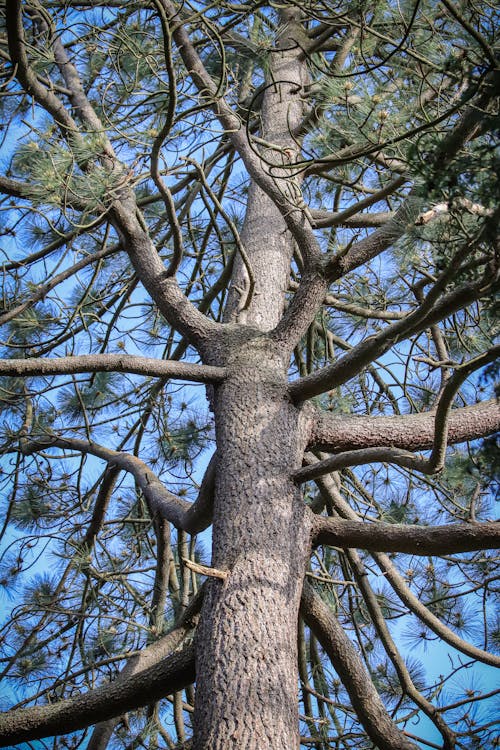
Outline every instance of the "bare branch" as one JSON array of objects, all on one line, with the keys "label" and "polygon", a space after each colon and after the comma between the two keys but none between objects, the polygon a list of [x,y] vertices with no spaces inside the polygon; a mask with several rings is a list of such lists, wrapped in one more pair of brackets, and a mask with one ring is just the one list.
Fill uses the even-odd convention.
[{"label": "bare branch", "polygon": [[0,714],[0,747],[8,747],[18,743],[62,733],[66,734],[109,719],[134,709],[144,706],[192,683],[195,679],[194,656],[194,645],[191,640],[181,647],[180,645],[192,627],[189,621],[148,647],[136,657],[139,665],[139,671],[134,670],[134,659],[125,673],[114,681],[70,699],[55,703]]},{"label": "bare branch", "polygon": [[[500,666],[500,657],[495,654],[490,653],[461,638],[426,607],[409,588],[404,579],[386,554],[376,551],[371,551],[372,556],[384,575],[393,587],[397,595],[412,612],[443,641],[464,654],[483,663],[498,667]],[[335,511],[344,519],[360,522],[358,516],[342,496],[340,492],[335,485],[330,474],[316,479],[318,486],[325,495],[329,497]],[[311,453],[306,457],[309,462],[313,463],[317,460]],[[360,563],[355,562],[358,558],[354,556],[353,561],[359,570]],[[367,577],[363,574],[360,579],[360,585]],[[357,555],[353,550],[352,555]]]},{"label": "bare branch", "polygon": [[[361,211],[395,192],[400,187],[409,181],[407,176],[399,176],[384,186],[384,187],[355,204],[340,212],[332,214],[327,218],[318,218],[314,225],[318,228],[323,227],[338,226],[343,224],[349,219],[356,216]],[[312,215],[315,218],[314,212]]]},{"label": "bare branch", "polygon": [[26,456],[54,447],[90,454],[107,461],[110,466],[115,466],[131,473],[145,498],[152,516],[158,515],[167,520],[179,529],[192,533],[197,533],[210,525],[211,515],[212,492],[216,461],[215,455],[208,467],[196,502],[191,503],[168,491],[153,471],[141,460],[132,454],[116,451],[96,443],[76,438],[65,438],[54,435],[46,435],[23,442],[21,449]]},{"label": "bare branch", "polygon": [[207,383],[221,382],[225,376],[225,369],[220,367],[214,367],[172,360],[162,360],[126,354],[92,354],[53,358],[13,359],[0,361],[0,375],[21,376],[34,376],[72,374],[88,372],[119,372],[143,375],[151,377],[173,378],[192,382]]},{"label": "bare branch", "polygon": [[54,93],[43,85],[30,67],[27,55],[22,18],[22,5],[20,0],[6,0],[6,23],[10,56],[13,64],[16,68],[16,75],[21,85],[27,93],[33,96],[36,102],[42,106],[52,116],[59,127],[64,137],[68,140],[80,140],[81,136],[79,134],[77,125],[64,106]]},{"label": "bare branch", "polygon": [[370,738],[375,744],[388,750],[416,750],[417,746],[404,736],[394,723],[387,712],[359,655],[340,624],[320,597],[306,581],[303,588],[301,603],[301,612],[306,622],[314,633],[325,650],[349,695],[352,704],[362,725]]},{"label": "bare branch", "polygon": [[[316,411],[317,416],[312,430],[309,446],[325,450],[351,452],[360,449],[390,447],[411,451],[432,449],[435,432],[435,412],[384,417],[342,416]],[[500,428],[500,404],[494,399],[470,406],[454,409],[449,414],[448,440],[450,444],[474,440],[492,433]]]},{"label": "bare branch", "polygon": [[416,555],[443,555],[485,549],[495,549],[500,547],[500,523],[492,522],[435,526],[425,526],[382,523],[369,523],[358,521],[350,521],[332,517],[315,516],[313,536],[316,543],[346,548],[352,547],[385,552],[401,552]]},{"label": "bare branch", "polygon": [[490,282],[469,283],[439,296],[441,290],[451,269],[447,270],[433,287],[422,304],[404,318],[393,323],[375,335],[369,337],[354,347],[345,355],[331,365],[291,383],[289,387],[292,398],[296,401],[305,400],[343,384],[360,372],[368,365],[389,350],[398,342],[422,331],[457,311],[469,305],[492,288],[495,283],[494,279]]},{"label": "bare branch", "polygon": [[[179,647],[189,631],[197,625],[204,594],[204,586],[202,586],[181,615],[172,630],[153,644],[130,657],[113,684],[122,683],[131,678],[136,674],[150,667]],[[116,725],[119,720],[120,712],[108,719],[97,723],[93,730],[87,746],[88,750],[105,750]]]}]

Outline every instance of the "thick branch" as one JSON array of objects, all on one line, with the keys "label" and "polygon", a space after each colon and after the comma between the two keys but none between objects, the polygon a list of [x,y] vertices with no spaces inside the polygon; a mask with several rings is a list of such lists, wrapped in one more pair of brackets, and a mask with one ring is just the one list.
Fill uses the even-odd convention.
[{"label": "thick branch", "polygon": [[332,517],[315,516],[313,528],[313,538],[316,543],[346,548],[355,547],[369,550],[389,552],[401,552],[416,555],[442,555],[486,549],[495,549],[500,547],[500,523],[493,522],[489,523],[451,524],[440,526],[426,526],[379,523],[367,523],[359,521],[350,521]]},{"label": "thick branch", "polygon": [[30,66],[26,52],[26,48],[22,18],[22,5],[20,0],[6,0],[6,23],[8,38],[9,51],[13,65],[16,70],[16,76],[24,90],[34,98],[54,119],[66,139],[70,140],[79,138],[77,125],[55,94],[41,83]]},{"label": "thick branch", "polygon": [[[435,423],[435,412],[384,417],[342,416],[319,411],[312,429],[309,447],[338,452],[381,447],[392,447],[410,451],[431,449],[434,441]],[[500,429],[500,404],[494,399],[474,405],[452,410],[449,417],[448,442],[450,444],[481,438]]]},{"label": "thick branch", "polygon": [[30,199],[32,196],[32,189],[29,184],[21,181],[12,179],[1,175],[0,178],[0,193],[14,197],[25,199]]},{"label": "thick branch", "polygon": [[[234,147],[240,155],[251,177],[272,200],[281,212],[289,230],[300,245],[304,256],[313,258],[319,255],[319,247],[313,232],[302,202],[288,190],[287,185],[291,178],[277,180],[263,168],[263,161],[250,145],[242,121],[222,96],[220,91],[209,74],[190,39],[185,25],[178,22],[176,6],[169,0],[160,0],[162,6],[169,17],[173,26],[172,35],[185,65],[201,97],[212,110],[227,133]],[[277,85],[279,80],[272,84]]]},{"label": "thick branch", "polygon": [[88,372],[121,372],[148,376],[153,377],[174,378],[192,382],[209,383],[219,382],[224,379],[225,373],[224,368],[206,366],[192,363],[158,359],[124,354],[93,354],[54,358],[13,359],[0,361],[0,375],[21,376],[34,376],[72,374]]},{"label": "thick branch", "polygon": [[[153,665],[130,674],[126,679],[118,679],[111,683],[82,694],[75,698],[52,704],[33,707],[0,714],[0,747],[11,747],[15,744],[53,735],[72,732],[138,708],[165,697],[175,691],[182,689],[193,682],[195,678],[194,655],[194,645],[192,641],[163,656],[165,643],[172,643],[172,633],[150,646],[138,657],[142,660],[152,661],[148,657],[153,656]],[[185,624],[182,628],[183,636],[188,632]]]},{"label": "thick branch", "polygon": [[357,203],[352,205],[340,212],[334,213],[324,218],[320,218],[312,212],[312,216],[316,219],[315,226],[319,228],[321,227],[340,226],[344,224],[347,220],[358,215],[363,210],[380,201],[394,192],[409,179],[405,176],[399,176],[373,194],[366,197]]},{"label": "thick branch", "polygon": [[[172,630],[149,647],[144,649],[130,658],[116,679],[114,684],[128,680],[134,675],[152,666],[168,655],[181,644],[189,629],[197,625],[204,594],[204,586],[202,586],[182,614],[177,625]],[[116,726],[121,718],[119,713],[103,721],[98,722],[93,730],[87,746],[87,750],[105,750]]]},{"label": "thick branch", "polygon": [[301,612],[306,622],[316,636],[326,652],[349,695],[352,704],[363,727],[374,744],[386,750],[416,750],[416,745],[406,738],[394,723],[388,714],[359,655],[340,624],[320,597],[309,584],[305,581],[301,603]]},{"label": "thick branch", "polygon": [[[308,399],[337,387],[351,379],[368,365],[391,349],[397,343],[419,333],[434,324],[471,304],[489,291],[492,287],[481,282],[466,284],[438,297],[437,282],[422,305],[402,319],[384,328],[381,332],[367,338],[334,363],[318,371],[290,383],[290,394],[294,401]],[[436,298],[435,303],[429,306],[429,298]]]},{"label": "thick branch", "polygon": [[[397,595],[413,613],[439,637],[446,643],[466,655],[483,663],[498,667],[500,663],[500,658],[462,639],[428,609],[409,588],[403,577],[392,563],[388,555],[377,551],[372,551],[372,556],[393,587]],[[344,519],[352,521],[359,521],[357,514],[344,499],[332,480],[331,476],[327,475],[317,479],[316,481],[322,493],[329,497],[332,507]],[[347,552],[355,569],[359,569],[356,551]],[[360,572],[359,584],[362,590],[370,588],[365,585],[366,579],[365,574]],[[313,463],[317,460],[312,454],[306,454],[306,461]],[[385,622],[382,616],[381,625]]]}]

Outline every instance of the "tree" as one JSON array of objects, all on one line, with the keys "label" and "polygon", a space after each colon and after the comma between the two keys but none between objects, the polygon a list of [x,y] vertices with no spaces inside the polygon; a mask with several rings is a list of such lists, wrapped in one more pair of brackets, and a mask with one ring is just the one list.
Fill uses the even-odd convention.
[{"label": "tree", "polygon": [[[499,663],[494,553],[500,534],[490,509],[498,478],[495,450],[500,411],[495,395],[495,291],[498,287],[498,71],[495,9],[487,2],[409,1],[199,2],[92,0],[5,0],[2,31],[3,135],[1,364],[3,524],[2,583],[14,603],[2,626],[2,666],[11,708],[0,717],[2,747],[54,736],[53,746],[126,747],[221,749],[361,748],[484,747],[493,742],[492,688],[474,680]],[[425,645],[433,660],[444,654],[440,675],[425,670]]]}]

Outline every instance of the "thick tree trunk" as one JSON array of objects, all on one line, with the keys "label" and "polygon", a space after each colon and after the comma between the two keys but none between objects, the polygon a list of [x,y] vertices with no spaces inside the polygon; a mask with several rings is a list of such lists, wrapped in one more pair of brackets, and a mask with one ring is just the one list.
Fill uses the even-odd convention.
[{"label": "thick tree trunk", "polygon": [[[242,236],[255,286],[251,301],[248,295],[250,277],[241,257],[237,258],[225,316],[226,322],[237,320],[239,325],[228,325],[225,353],[214,358],[210,351],[210,360],[227,367],[228,378],[216,388],[214,403],[218,458],[213,526],[213,566],[230,572],[226,580],[209,580],[198,635],[194,750],[291,750],[298,747],[298,701],[297,638],[298,616],[303,577],[310,547],[311,529],[300,491],[290,478],[295,467],[300,467],[308,436],[309,421],[287,398],[288,355],[283,356],[265,334],[276,326],[283,312],[294,246],[281,211],[259,186],[251,182]],[[273,147],[259,146],[272,174],[287,202],[297,202],[298,183],[283,166],[298,158],[299,146],[291,134],[303,118],[303,87],[307,81],[307,68],[302,52],[301,10],[284,6],[279,11],[279,31],[276,46],[269,56],[270,72],[263,98],[261,138]]]},{"label": "thick tree trunk", "polygon": [[254,331],[247,343],[234,344],[228,364],[230,376],[216,391],[215,402],[218,461],[213,528],[213,567],[230,571],[226,581],[212,579],[209,583],[198,636],[196,709],[194,746],[196,750],[265,750],[291,750],[298,747],[297,668],[297,624],[303,576],[309,551],[311,528],[300,493],[290,478],[293,467],[300,464],[308,431],[307,419],[286,397],[285,365],[272,349],[267,337]]}]

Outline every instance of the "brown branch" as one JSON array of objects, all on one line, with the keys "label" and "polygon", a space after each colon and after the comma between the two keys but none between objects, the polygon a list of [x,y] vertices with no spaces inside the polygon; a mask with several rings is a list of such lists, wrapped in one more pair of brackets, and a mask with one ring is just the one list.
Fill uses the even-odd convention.
[{"label": "brown branch", "polygon": [[[443,623],[424,605],[410,589],[387,554],[372,550],[371,555],[393,588],[397,595],[412,612],[443,641],[464,654],[483,663],[498,667],[500,666],[500,657],[490,653],[464,640]],[[328,497],[334,510],[344,519],[360,522],[357,514],[344,499],[329,474],[315,480],[323,495]],[[347,553],[357,577],[359,586],[369,595],[369,588],[366,575],[363,573],[364,567],[353,549]],[[313,464],[317,459],[311,454],[307,454],[306,459]],[[381,616],[380,625],[387,631],[384,618]]]},{"label": "brown branch", "polygon": [[53,117],[60,129],[65,139],[69,141],[80,140],[80,136],[77,125],[64,106],[54,93],[42,84],[30,66],[26,52],[26,48],[22,18],[22,5],[20,0],[6,0],[6,23],[9,51],[12,63],[16,70],[16,76],[24,90]]},{"label": "brown branch", "polygon": [[293,401],[298,401],[308,399],[339,386],[354,377],[368,365],[391,349],[395,344],[425,330],[425,329],[469,305],[491,290],[495,280],[468,283],[447,293],[439,295],[447,281],[451,269],[447,269],[433,287],[422,304],[404,318],[393,323],[378,333],[369,337],[352,348],[348,353],[332,364],[325,367],[318,371],[290,383],[289,389]]},{"label": "brown branch", "polygon": [[[334,452],[344,451],[348,452],[383,447],[391,447],[411,451],[432,449],[435,431],[435,412],[384,417],[342,416],[316,410],[316,415],[308,446]],[[500,428],[500,404],[493,399],[477,404],[452,410],[449,415],[448,444],[458,443],[478,439],[494,432]]]},{"label": "brown branch", "polygon": [[353,548],[389,552],[400,552],[415,555],[444,555],[486,549],[495,549],[500,547],[500,523],[492,522],[461,524],[448,524],[440,526],[427,526],[394,524],[378,522],[372,523],[345,520],[333,517],[316,516],[313,523],[313,538],[315,543],[347,548]]},{"label": "brown branch", "polygon": [[[341,225],[347,220],[355,216],[361,211],[395,192],[400,187],[408,181],[408,177],[403,175],[395,178],[382,188],[373,194],[366,197],[357,203],[352,205],[340,212],[330,214],[328,218],[318,218],[315,222],[315,228],[321,228]],[[314,212],[312,215],[315,218]]]},{"label": "brown branch", "polygon": [[62,733],[66,734],[115,717],[158,700],[192,683],[195,678],[194,645],[191,640],[181,645],[193,626],[192,620],[198,609],[201,600],[198,596],[193,605],[184,614],[179,624],[168,634],[146,648],[131,659],[116,680],[73,698],[52,704],[17,710],[0,714],[0,747],[8,747],[18,743]]},{"label": "brown branch", "polygon": [[17,180],[11,179],[1,175],[0,178],[0,193],[14,197],[25,199],[31,199],[33,195],[33,190],[29,183],[24,182]]},{"label": "brown branch", "polygon": [[408,313],[400,311],[380,310],[365,307],[355,304],[345,302],[329,294],[325,298],[323,304],[349,314],[357,317],[370,318],[393,321],[394,320],[399,320],[407,316]]},{"label": "brown branch", "polygon": [[[392,447],[377,447],[339,453],[316,464],[312,467],[304,467],[293,474],[295,481],[302,482],[312,479],[322,474],[352,466],[376,462],[382,462],[391,463],[429,475],[440,472],[444,468],[450,423],[451,409],[454,399],[460,387],[469,375],[478,369],[495,360],[500,352],[500,346],[496,346],[479,356],[460,366],[446,384],[443,389],[434,414],[433,436],[431,454],[427,460],[408,451]],[[496,411],[500,415],[500,405]],[[500,418],[496,425],[500,426]]]},{"label": "brown branch", "polygon": [[304,619],[322,645],[348,693],[352,704],[361,723],[373,743],[387,750],[416,750],[417,746],[404,736],[389,716],[358,653],[342,627],[321,598],[306,581],[303,588],[301,603],[301,612]]},{"label": "brown branch", "polygon": [[125,354],[92,354],[53,358],[14,359],[0,361],[0,375],[21,376],[34,376],[72,374],[90,372],[119,372],[142,375],[151,377],[174,378],[192,382],[209,383],[219,382],[225,378],[225,368],[201,365],[192,363],[158,359]]},{"label": "brown branch", "polygon": [[158,516],[167,520],[177,528],[193,534],[207,528],[211,521],[213,490],[216,460],[215,454],[207,468],[196,502],[192,503],[168,491],[153,471],[139,458],[131,454],[114,450],[98,444],[77,438],[64,438],[54,435],[46,435],[22,442],[21,449],[24,455],[29,455],[54,447],[93,455],[106,461],[111,465],[131,473],[145,498],[152,517]]},{"label": "brown branch", "polygon": [[[144,649],[129,659],[114,682],[123,682],[139,672],[152,666],[180,645],[188,630],[197,624],[204,595],[204,587],[202,586],[181,615],[178,622],[171,631],[149,647]],[[97,723],[92,732],[86,750],[105,750],[116,726],[120,719],[120,712],[108,719]]]},{"label": "brown branch", "polygon": [[188,299],[179,286],[175,278],[167,275],[167,270],[145,227],[136,202],[135,196],[130,188],[124,188],[110,210],[110,218],[140,280],[153,300],[169,323],[199,349],[202,349],[208,338],[220,332],[222,326],[210,320],[197,309]]},{"label": "brown branch", "polygon": [[341,212],[333,213],[327,210],[319,209],[310,209],[310,213],[314,223],[314,228],[323,228],[332,226],[336,226],[352,228],[377,228],[384,225],[394,217],[394,212],[390,211],[384,211],[369,213],[358,213],[351,217],[341,217]]}]

